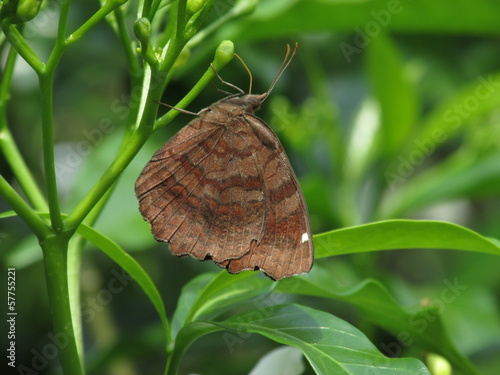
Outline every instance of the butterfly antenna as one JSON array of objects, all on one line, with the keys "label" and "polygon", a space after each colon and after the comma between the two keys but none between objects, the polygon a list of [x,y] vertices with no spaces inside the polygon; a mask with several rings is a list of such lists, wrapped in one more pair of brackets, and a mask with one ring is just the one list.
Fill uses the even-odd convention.
[{"label": "butterfly antenna", "polygon": [[182,113],[192,115],[197,116],[200,114],[194,112],[179,108],[172,106],[166,103],[161,102],[154,100],[152,101],[156,104],[157,104],[165,106]]},{"label": "butterfly antenna", "polygon": [[223,80],[222,78],[218,73],[213,65],[214,64],[210,64],[212,69],[217,77],[221,82],[223,84],[229,87],[233,88],[239,92],[239,94],[232,94],[223,90],[218,89],[216,85],[217,90],[227,94],[234,95],[239,95],[244,94],[244,91],[240,88],[230,83]]},{"label": "butterfly antenna", "polygon": [[241,57],[235,53],[234,56],[236,56],[240,61],[242,65],[243,65],[249,76],[249,81],[250,79],[248,94],[251,94],[253,79],[251,72],[247,65],[246,65]]},{"label": "butterfly antenna", "polygon": [[287,51],[285,55],[284,59],[275,77],[270,86],[270,87],[266,93],[266,97],[270,94],[273,89],[283,73],[287,68],[293,59],[297,51],[298,47],[298,42],[295,42],[295,47],[293,51],[290,56],[291,48],[289,44],[287,44]]}]

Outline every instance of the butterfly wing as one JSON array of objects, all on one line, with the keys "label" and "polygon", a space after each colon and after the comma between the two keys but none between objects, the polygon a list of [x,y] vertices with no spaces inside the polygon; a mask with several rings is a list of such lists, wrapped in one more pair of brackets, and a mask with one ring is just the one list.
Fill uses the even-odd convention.
[{"label": "butterfly wing", "polygon": [[250,251],[238,259],[229,260],[220,264],[228,269],[232,273],[237,273],[243,270],[258,268],[275,280],[299,274],[308,272],[312,266],[313,260],[313,244],[307,207],[299,184],[282,146],[274,132],[260,119],[252,115],[245,115],[243,118],[247,125],[241,129],[251,129],[242,135],[248,144],[259,167],[259,172],[263,177],[263,189],[266,205],[265,223],[264,234],[260,241],[252,243]]},{"label": "butterfly wing", "polygon": [[211,258],[217,263],[240,258],[250,250],[250,244],[261,239],[264,232],[265,212],[264,182],[254,153],[249,149],[240,136],[223,126],[210,123],[199,118],[194,120],[179,132],[157,152],[146,166],[137,180],[135,189],[142,215],[150,223],[153,234],[157,240],[170,243],[171,253],[180,256],[189,254],[200,260]]}]

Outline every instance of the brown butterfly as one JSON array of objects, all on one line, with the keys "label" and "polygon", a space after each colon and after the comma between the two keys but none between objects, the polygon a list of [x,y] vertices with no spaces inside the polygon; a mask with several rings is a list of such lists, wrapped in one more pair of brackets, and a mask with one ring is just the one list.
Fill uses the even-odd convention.
[{"label": "brown butterfly", "polygon": [[[238,273],[244,270],[261,270],[268,276],[275,280],[307,272],[311,269],[313,261],[313,244],[307,207],[300,186],[283,148],[276,135],[266,123],[253,114],[268,96],[279,78],[295,55],[297,44],[289,60],[290,46],[280,69],[269,90],[261,95],[245,95],[241,88],[239,94],[231,95],[200,111],[195,119],[182,129],[156,153],[147,164],[136,182],[135,189],[142,215],[150,223],[152,232],[156,240],[170,243],[170,251],[177,256],[190,255],[199,260],[212,259],[216,264],[232,273]],[[223,84],[235,87],[221,80]]]}]

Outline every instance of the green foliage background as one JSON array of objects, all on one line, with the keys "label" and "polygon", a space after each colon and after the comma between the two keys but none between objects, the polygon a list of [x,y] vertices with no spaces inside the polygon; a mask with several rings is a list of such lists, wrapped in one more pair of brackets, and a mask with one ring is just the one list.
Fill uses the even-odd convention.
[{"label": "green foliage background", "polygon": [[[133,191],[134,180],[154,152],[193,117],[182,114],[149,140],[122,175],[94,228],[81,228],[79,233],[88,239],[81,260],[81,298],[86,368],[89,374],[162,374],[166,360],[164,328],[158,314],[161,299],[180,348],[170,354],[169,361],[180,360],[180,373],[221,374],[246,374],[279,343],[296,346],[306,355],[317,373],[362,373],[349,366],[345,354],[326,345],[354,327],[360,330],[336,344],[362,352],[352,361],[368,373],[390,373],[372,368],[369,358],[379,352],[401,359],[393,373],[423,373],[421,361],[435,374],[447,374],[435,367],[434,352],[446,358],[456,374],[498,374],[500,367],[500,258],[500,200],[500,45],[500,3],[486,0],[356,1],[315,0],[214,1],[203,31],[176,68],[162,100],[173,105],[183,98],[207,69],[221,40],[231,40],[254,75],[254,92],[265,92],[277,71],[287,43],[300,42],[298,54],[258,114],[270,124],[284,144],[307,198],[318,257],[310,275],[273,283],[252,273],[228,276],[211,263],[171,257],[165,244],[156,244],[139,213]],[[70,212],[100,177],[115,156],[124,133],[124,121],[131,89],[123,48],[107,22],[100,22],[73,48],[69,48],[58,68],[54,96],[56,157],[62,212]],[[42,258],[36,239],[19,219],[6,214],[0,225],[1,266],[17,268],[17,362],[29,366],[35,355],[51,343],[51,326]],[[43,185],[40,103],[35,74],[19,59],[15,72],[8,111],[9,127],[35,179]],[[24,34],[38,55],[46,57],[52,47],[59,5],[48,1],[37,17],[25,25]],[[250,79],[235,60],[221,71],[223,79],[245,89]],[[99,3],[74,2],[69,22],[78,26],[98,9]],[[196,112],[224,96],[208,85],[187,109]],[[145,294],[136,282],[143,274],[120,250],[124,250],[141,265],[161,295]],[[306,316],[325,323],[333,331],[309,340]],[[281,334],[278,316],[292,321],[296,334]],[[232,18],[232,11],[250,3],[257,5],[252,13]],[[10,167],[1,158],[0,173],[17,188]],[[50,359],[39,373],[50,374],[59,367],[58,359]],[[186,347],[200,332],[211,333]],[[8,45],[2,34],[2,62]],[[0,212],[11,209],[0,197]],[[277,373],[267,367],[252,374]],[[295,373],[314,373],[309,366],[302,372],[298,364]],[[192,318],[191,330],[180,329]],[[123,266],[136,280],[123,274]]]}]

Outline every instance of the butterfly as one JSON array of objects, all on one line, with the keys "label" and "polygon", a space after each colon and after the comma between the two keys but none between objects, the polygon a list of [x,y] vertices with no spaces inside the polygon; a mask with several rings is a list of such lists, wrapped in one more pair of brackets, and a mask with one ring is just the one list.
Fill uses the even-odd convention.
[{"label": "butterfly", "polygon": [[261,95],[246,94],[235,86],[221,80],[225,84],[238,89],[240,93],[231,95],[198,112],[197,117],[182,129],[154,154],[136,181],[135,189],[140,211],[150,226],[156,240],[170,243],[170,251],[177,256],[190,255],[199,260],[211,259],[219,266],[225,268],[231,273],[238,273],[244,270],[260,270],[274,280],[309,272],[312,266],[314,250],[307,206],[298,181],[278,137],[268,125],[254,114],[270,93],[277,81],[296,53],[297,43],[291,57],[289,45],[284,61],[268,91]]}]

